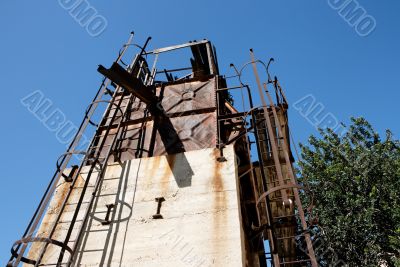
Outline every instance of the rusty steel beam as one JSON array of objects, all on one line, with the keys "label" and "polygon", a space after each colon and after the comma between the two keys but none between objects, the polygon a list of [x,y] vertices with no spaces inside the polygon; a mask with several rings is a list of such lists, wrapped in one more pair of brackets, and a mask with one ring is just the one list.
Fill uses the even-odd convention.
[{"label": "rusty steel beam", "polygon": [[113,63],[112,67],[109,69],[107,69],[101,65],[99,65],[98,70],[101,74],[113,81],[115,83],[123,88],[140,99],[140,100],[148,105],[152,105],[156,103],[157,99],[155,95],[155,86],[146,86],[137,78],[131,74],[117,63]]},{"label": "rusty steel beam", "polygon": [[198,41],[190,42],[183,44],[172,46],[157,49],[144,53],[144,55],[154,54],[158,54],[175,50],[180,49],[197,45],[202,44],[208,43],[210,41],[206,40],[201,40],[203,41]]}]

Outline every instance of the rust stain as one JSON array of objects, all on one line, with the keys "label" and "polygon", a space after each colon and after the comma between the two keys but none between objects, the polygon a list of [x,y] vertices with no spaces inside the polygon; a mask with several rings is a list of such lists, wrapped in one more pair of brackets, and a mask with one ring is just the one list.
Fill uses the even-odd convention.
[{"label": "rust stain", "polygon": [[[148,167],[147,165],[146,167],[147,186],[149,189],[149,187],[151,183],[151,179],[155,178],[154,177],[155,171],[159,168],[160,164],[160,157],[153,157],[151,161],[150,162],[150,169],[148,173],[147,171]],[[148,162],[150,161],[145,161],[147,164],[148,165]]]},{"label": "rust stain", "polygon": [[214,191],[213,193],[214,197],[213,203],[214,217],[214,232],[213,236],[214,242],[212,242],[214,252],[218,252],[221,247],[218,241],[224,239],[223,237],[225,236],[224,229],[227,219],[225,214],[221,212],[225,210],[227,206],[227,199],[226,192],[224,189],[224,184],[221,175],[220,170],[223,166],[224,163],[218,162],[217,159],[220,155],[219,149],[214,149],[213,154],[214,154],[212,159],[214,162],[214,176],[212,180]]},{"label": "rust stain", "polygon": [[[47,237],[50,231],[50,228],[54,219],[55,219],[59,211],[63,200],[68,192],[68,188],[69,188],[68,184],[64,182],[64,183],[60,184],[56,190],[54,194],[50,205],[48,210],[45,215],[42,222],[37,235],[40,237]],[[33,243],[30,250],[29,249],[28,258],[34,259],[38,258],[42,248],[46,244],[42,243]]]},{"label": "rust stain", "polygon": [[162,175],[161,182],[161,193],[163,197],[166,197],[167,191],[168,193],[169,184],[171,173],[173,173],[176,162],[176,154],[171,154],[173,155],[167,155],[166,158],[169,168],[165,168],[164,174]]},{"label": "rust stain", "polygon": [[[40,227],[38,231],[38,237],[48,237],[49,234],[55,220],[61,210],[62,203],[66,198],[70,188],[70,183],[64,182],[63,179],[55,191],[46,214],[43,219]],[[38,258],[41,251],[45,243],[33,243],[30,250],[29,249],[28,258],[34,259]],[[69,204],[74,197],[74,193],[76,193],[77,188],[81,187],[83,183],[83,179],[79,174],[78,179],[71,194],[68,204]],[[45,256],[55,254],[51,253],[59,248],[55,246],[49,245],[47,249],[44,257],[42,262],[46,262],[50,260]],[[52,238],[57,240],[61,235],[60,231],[63,231],[58,226],[52,237]],[[64,213],[68,211],[68,206],[64,210],[64,212],[61,217],[59,221],[63,221]]]},{"label": "rust stain", "polygon": [[216,191],[222,191],[224,190],[224,186],[220,173],[220,168],[222,168],[222,166],[221,166],[223,163],[218,162],[217,159],[220,155],[220,153],[218,149],[214,149],[213,154],[214,168],[214,172],[213,187],[214,187]]}]

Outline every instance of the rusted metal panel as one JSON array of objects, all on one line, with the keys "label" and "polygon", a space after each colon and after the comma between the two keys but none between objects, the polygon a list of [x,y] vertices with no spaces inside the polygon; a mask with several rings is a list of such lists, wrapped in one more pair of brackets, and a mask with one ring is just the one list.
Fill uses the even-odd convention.
[{"label": "rusted metal panel", "polygon": [[[216,92],[216,86],[215,77],[205,81],[194,81],[183,83],[172,84],[162,87],[157,87],[157,95],[162,95],[162,100],[157,107],[164,112],[164,116],[156,119],[145,112],[147,106],[137,98],[133,103],[130,109],[129,119],[125,124],[122,135],[115,148],[114,155],[110,160],[115,161],[119,160],[123,161],[139,157],[140,156],[145,157],[151,154],[155,156],[178,153],[188,151],[216,147],[217,133],[217,117],[215,96]],[[124,109],[129,101],[129,95],[121,95],[117,97],[116,102],[123,98],[120,108],[114,105],[110,105],[110,112],[107,118],[103,121],[102,126],[108,125],[114,113],[117,112],[113,124],[117,124],[122,120],[119,109]],[[103,137],[104,131],[100,131],[99,137],[97,143],[101,143],[102,138],[106,138],[105,146],[110,145],[116,130],[112,128],[108,137]],[[151,146],[152,132],[155,136],[154,151],[150,152]],[[104,147],[102,153],[103,157],[107,148],[108,147]],[[138,154],[139,149],[144,153]]]},{"label": "rusted metal panel", "polygon": [[[116,146],[114,150],[114,156],[110,158],[110,162],[120,161],[124,161],[135,158],[139,157],[140,150],[142,151],[141,156],[146,157],[148,156],[148,149],[150,146],[151,134],[153,130],[153,121],[145,121],[143,122],[126,126],[121,137]],[[110,134],[106,137],[105,146],[108,146],[111,142],[115,133],[116,133],[116,129],[111,129]],[[101,157],[104,157],[106,152],[106,147],[101,152]],[[105,137],[101,137],[99,143],[100,141]],[[104,134],[104,130],[102,133]]]},{"label": "rusted metal panel", "polygon": [[[136,99],[133,102],[128,116],[130,121],[134,120],[143,119],[144,117],[144,113],[146,109],[146,104],[142,102],[138,99]],[[106,119],[105,117],[104,120],[105,120],[102,124],[103,126],[107,126],[109,124],[114,113],[117,112],[116,118],[114,120],[113,124],[117,124],[119,123],[121,119],[121,115],[119,110],[115,105],[111,105],[110,108],[110,112]],[[122,109],[128,104],[130,96],[128,95],[123,95],[125,96],[119,95],[121,96],[117,96],[115,102],[118,103],[122,96],[123,98],[120,109],[121,108]]]},{"label": "rusted metal panel", "polygon": [[[163,97],[161,102],[157,105],[160,110],[162,109],[167,116],[178,116],[182,113],[186,113],[192,111],[200,111],[205,109],[216,108],[215,93],[216,84],[214,78],[206,81],[196,81],[185,83],[179,83],[166,86],[162,88],[157,86],[157,94],[160,95],[162,90]],[[132,104],[129,120],[136,120],[144,117],[144,112],[147,106],[146,104],[137,99]],[[114,121],[114,123],[118,123],[121,119],[118,109],[114,104],[110,106],[111,111],[108,117],[111,118],[116,111],[117,113],[117,117]],[[128,102],[129,96],[119,96],[115,100],[116,104],[120,99],[122,97],[124,98],[120,108],[124,108]],[[103,124],[108,125],[110,122],[110,118]]]},{"label": "rusted metal panel", "polygon": [[[214,77],[207,81],[195,81],[188,83],[183,83],[170,85],[165,87],[163,93],[162,106],[167,115],[175,113],[179,113],[187,111],[192,111],[204,109],[209,108],[216,108],[215,93],[215,88],[216,86]],[[161,91],[161,87],[157,87],[157,91]]]},{"label": "rusted metal panel", "polygon": [[216,147],[216,137],[217,133],[216,128],[216,114],[214,111],[213,113],[197,114],[187,116],[171,118],[170,121],[169,127],[173,126],[173,129],[165,129],[168,124],[163,124],[164,128],[163,130],[170,133],[168,142],[165,142],[162,137],[162,132],[158,131],[156,135],[156,139],[154,151],[154,156],[177,153],[183,148],[183,151],[189,151],[202,149]]}]

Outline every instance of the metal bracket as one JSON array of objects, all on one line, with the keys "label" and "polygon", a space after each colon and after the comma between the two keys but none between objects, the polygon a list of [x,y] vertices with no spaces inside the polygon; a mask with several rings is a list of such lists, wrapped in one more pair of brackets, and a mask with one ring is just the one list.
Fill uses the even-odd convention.
[{"label": "metal bracket", "polygon": [[104,220],[101,224],[104,225],[108,225],[112,222],[110,220],[110,216],[112,209],[116,206],[113,204],[108,204],[107,206],[106,204],[107,210],[106,216]]},{"label": "metal bracket", "polygon": [[271,229],[272,229],[271,225],[267,224],[263,224],[259,226],[255,226],[254,223],[252,223],[251,228],[252,232],[253,230],[255,234],[256,235],[264,231],[264,230]]},{"label": "metal bracket", "polygon": [[221,156],[217,158],[217,161],[221,163],[224,162],[228,161],[227,160],[224,156]]},{"label": "metal bracket", "polygon": [[163,219],[163,217],[160,213],[162,204],[163,201],[164,203],[165,199],[164,197],[159,197],[154,199],[156,200],[154,201],[158,202],[157,209],[157,213],[152,216],[153,219]]},{"label": "metal bracket", "polygon": [[63,175],[63,176],[65,180],[65,182],[72,182],[76,171],[78,170],[79,166],[77,165],[73,165],[72,167],[71,165],[71,170],[69,174],[67,176]]}]

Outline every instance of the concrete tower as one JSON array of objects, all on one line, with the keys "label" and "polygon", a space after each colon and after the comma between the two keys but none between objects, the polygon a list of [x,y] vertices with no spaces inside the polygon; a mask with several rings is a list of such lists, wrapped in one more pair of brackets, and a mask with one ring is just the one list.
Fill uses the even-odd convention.
[{"label": "concrete tower", "polygon": [[[84,119],[67,152],[58,159],[56,171],[23,237],[13,245],[9,266],[117,266],[267,266],[267,260],[276,266],[316,266],[310,238],[306,231],[308,227],[298,194],[299,187],[293,173],[287,121],[287,102],[278,81],[267,81],[263,87],[259,81],[255,58],[251,60],[258,83],[259,97],[264,105],[253,107],[252,89],[241,81],[241,70],[233,77],[239,82],[239,86],[227,87],[227,77],[220,75],[215,49],[208,40],[190,42],[185,44],[152,50],[147,49],[150,38],[141,46],[133,44],[133,33],[110,68],[99,66],[98,71],[105,77],[95,97],[85,113]],[[239,111],[233,104],[232,90],[245,92],[248,109]],[[267,89],[268,84],[273,85],[277,99],[273,101]],[[91,132],[93,137],[87,146],[83,145],[82,137]],[[132,48],[138,49],[133,57],[128,55]],[[97,122],[94,116],[100,111],[103,115]]]}]

